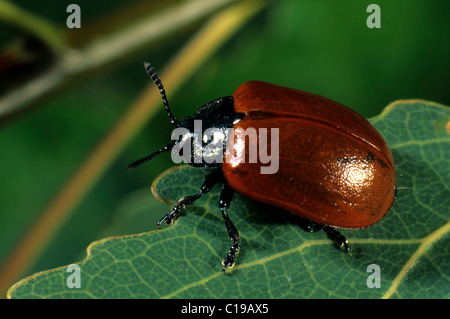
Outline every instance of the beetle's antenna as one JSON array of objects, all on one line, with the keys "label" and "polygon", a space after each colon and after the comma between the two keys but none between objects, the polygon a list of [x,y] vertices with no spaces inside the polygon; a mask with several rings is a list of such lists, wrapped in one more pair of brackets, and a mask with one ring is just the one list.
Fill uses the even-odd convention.
[{"label": "beetle's antenna", "polygon": [[176,119],[173,115],[170,109],[165,91],[161,81],[158,76],[155,70],[151,64],[147,62],[144,62],[144,66],[148,74],[152,79],[157,86],[160,91],[166,111],[172,125],[176,126],[178,125],[178,121]]},{"label": "beetle's antenna", "polygon": [[146,156],[132,163],[127,166],[127,170],[129,170],[133,169],[138,166],[139,166],[148,161],[152,159],[158,155],[164,152],[167,152],[171,150],[175,144],[175,142],[174,142],[170,144],[169,144],[153,153]]}]

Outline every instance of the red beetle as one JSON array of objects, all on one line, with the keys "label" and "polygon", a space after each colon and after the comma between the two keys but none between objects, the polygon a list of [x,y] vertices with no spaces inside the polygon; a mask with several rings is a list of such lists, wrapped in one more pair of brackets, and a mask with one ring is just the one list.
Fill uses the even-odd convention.
[{"label": "red beetle", "polygon": [[[234,266],[236,254],[239,250],[240,234],[226,213],[235,191],[256,201],[271,205],[302,217],[302,228],[311,231],[323,230],[339,245],[349,251],[347,240],[336,228],[364,228],[376,223],[387,213],[395,200],[396,184],[394,160],[386,142],[374,127],[364,118],[352,110],[338,103],[315,94],[258,81],[245,82],[230,96],[217,99],[202,106],[193,116],[178,122],[171,113],[163,86],[152,66],[145,62],[145,69],[159,88],[170,121],[182,133],[171,137],[174,141],[161,149],[129,165],[128,169],[138,166],[163,152],[180,150],[189,145],[191,152],[182,154],[188,165],[211,169],[198,193],[183,197],[158,223],[159,228],[163,222],[170,224],[179,216],[180,211],[208,192],[218,181],[223,183],[219,204],[231,242],[230,251],[222,261],[223,271]],[[262,144],[256,144],[258,151],[268,154],[269,149],[277,157],[276,169],[268,173],[262,173],[268,161],[244,159],[251,157],[251,142],[246,143],[246,134],[234,133],[253,131],[259,140],[267,133]],[[237,152],[244,156],[236,161]],[[219,143],[214,139],[217,135],[221,136]],[[214,128],[212,132],[203,128]],[[196,124],[200,121],[200,131]]]}]

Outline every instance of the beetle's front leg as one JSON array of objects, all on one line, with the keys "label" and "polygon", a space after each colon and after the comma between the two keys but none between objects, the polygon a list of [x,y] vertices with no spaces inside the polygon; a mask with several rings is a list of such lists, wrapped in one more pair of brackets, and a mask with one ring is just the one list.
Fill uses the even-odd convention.
[{"label": "beetle's front leg", "polygon": [[198,199],[199,198],[198,194],[195,195],[193,195],[184,197],[178,201],[177,205],[173,207],[171,211],[167,214],[160,220],[158,221],[157,226],[160,230],[161,229],[161,225],[164,221],[168,225],[172,224],[178,217],[180,214],[182,209],[189,205],[186,203],[191,203]]},{"label": "beetle's front leg", "polygon": [[184,209],[202,196],[209,192],[220,179],[221,179],[222,173],[221,169],[217,169],[206,176],[205,180],[198,193],[193,195],[189,195],[182,198],[178,201],[177,205],[173,207],[171,211],[167,214],[157,223],[157,227],[160,228],[162,223],[166,222],[167,225],[171,224],[177,219],[180,214],[182,209]]}]

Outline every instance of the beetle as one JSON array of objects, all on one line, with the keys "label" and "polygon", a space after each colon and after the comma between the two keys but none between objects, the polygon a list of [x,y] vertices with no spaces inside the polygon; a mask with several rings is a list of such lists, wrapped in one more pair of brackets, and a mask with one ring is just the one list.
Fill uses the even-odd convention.
[{"label": "beetle", "polygon": [[[387,143],[376,129],[362,116],[343,105],[319,95],[259,81],[244,82],[232,95],[216,99],[200,107],[193,116],[179,121],[172,115],[164,88],[154,68],[148,63],[144,63],[144,67],[160,91],[169,120],[174,127],[183,129],[185,133],[161,149],[130,164],[127,169],[135,168],[160,154],[190,143],[194,149],[191,154],[184,154],[192,157],[199,152],[205,156],[199,161],[187,161],[190,166],[210,169],[198,193],[181,198],[173,208],[158,223],[158,229],[163,223],[172,224],[179,215],[181,211],[207,193],[219,182],[223,183],[219,201],[219,205],[231,243],[229,251],[222,261],[222,272],[234,266],[240,243],[240,234],[227,213],[235,192],[254,200],[291,213],[300,217],[302,229],[312,232],[323,230],[339,246],[349,252],[348,239],[336,229],[354,229],[367,227],[377,222],[389,211],[395,200],[396,194],[395,164]],[[231,151],[237,152],[236,144],[245,143],[245,136],[226,134],[231,130],[256,128],[258,132],[268,128],[278,130],[278,170],[271,174],[261,174],[261,168],[265,165],[261,161],[245,162],[212,161],[208,154],[204,155],[207,141],[211,142],[211,136],[207,136],[205,130],[194,132],[195,121],[201,121],[204,127],[211,127],[222,134],[221,146],[226,154]],[[277,146],[271,142],[266,145],[267,149]],[[200,143],[193,142],[199,133]],[[245,156],[250,149],[245,146]]]}]

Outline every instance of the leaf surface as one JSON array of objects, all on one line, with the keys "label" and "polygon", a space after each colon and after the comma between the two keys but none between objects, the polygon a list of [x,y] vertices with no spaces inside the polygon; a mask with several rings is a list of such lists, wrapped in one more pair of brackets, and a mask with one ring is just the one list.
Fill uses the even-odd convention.
[{"label": "leaf surface", "polygon": [[[392,103],[383,113],[370,120],[389,143],[396,163],[398,194],[394,207],[380,222],[366,229],[341,231],[349,240],[352,254],[343,254],[323,232],[311,233],[303,232],[293,221],[291,217],[236,194],[228,213],[240,232],[242,240],[236,267],[222,274],[221,261],[229,249],[228,237],[218,206],[220,187],[216,186],[211,192],[186,209],[174,225],[163,229],[135,235],[111,237],[91,244],[88,248],[86,258],[77,264],[80,268],[80,288],[69,288],[66,280],[73,281],[73,273],[67,271],[67,266],[38,273],[22,280],[9,290],[8,297],[13,298],[450,298],[450,242],[450,109],[446,106],[420,100],[405,100]],[[154,182],[153,189],[159,198],[173,205],[180,198],[197,192],[206,174],[204,170],[182,166],[166,171]],[[381,288],[369,288],[375,273],[367,268],[374,264],[379,266]],[[167,210],[161,212],[161,218],[170,210],[168,205]]]}]

